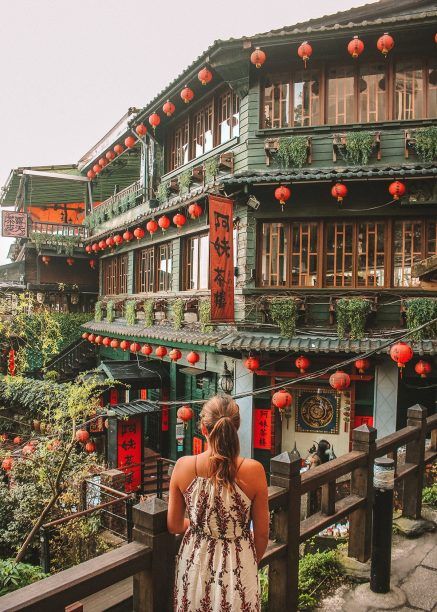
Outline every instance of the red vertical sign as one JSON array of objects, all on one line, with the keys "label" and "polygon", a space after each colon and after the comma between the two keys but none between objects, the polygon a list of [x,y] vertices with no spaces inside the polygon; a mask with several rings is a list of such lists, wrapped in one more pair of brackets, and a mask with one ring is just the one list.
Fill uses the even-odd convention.
[{"label": "red vertical sign", "polygon": [[[161,431],[169,431],[169,410],[168,405],[163,404],[161,407]],[[162,388],[161,393],[161,401],[169,401],[169,390],[166,388]]]},{"label": "red vertical sign", "polygon": [[254,448],[269,450],[271,449],[271,409],[254,409]]},{"label": "red vertical sign", "polygon": [[141,465],[142,454],[141,450],[142,446],[142,415],[137,415],[124,420],[118,420],[117,443],[117,467],[123,471],[126,475],[126,485],[125,487],[127,492],[137,489],[141,483]]},{"label": "red vertical sign", "polygon": [[233,252],[233,200],[209,195],[209,214],[210,228],[209,232],[210,248],[210,277],[211,299],[211,321],[218,321],[229,322],[234,320],[234,293]]}]

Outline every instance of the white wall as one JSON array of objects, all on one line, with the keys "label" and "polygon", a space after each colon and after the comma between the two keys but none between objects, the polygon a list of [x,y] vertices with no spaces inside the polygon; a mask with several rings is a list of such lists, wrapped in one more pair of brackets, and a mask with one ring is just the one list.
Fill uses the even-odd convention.
[{"label": "white wall", "polygon": [[396,430],[397,398],[398,394],[398,366],[392,361],[385,361],[375,367],[374,404],[374,425],[377,430],[377,437],[380,438],[392,433]]},{"label": "white wall", "polygon": [[[237,400],[240,409],[241,423],[239,432],[240,444],[240,451],[242,456],[247,457],[252,457],[252,431],[253,433],[252,418],[252,395],[244,398]],[[253,385],[254,375],[245,368],[241,360],[235,360],[234,375],[235,384],[233,393],[236,394],[253,390]]]}]

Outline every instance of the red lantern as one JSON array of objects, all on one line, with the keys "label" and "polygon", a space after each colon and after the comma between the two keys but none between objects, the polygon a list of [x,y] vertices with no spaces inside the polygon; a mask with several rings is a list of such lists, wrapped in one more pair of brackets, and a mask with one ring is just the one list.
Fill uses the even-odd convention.
[{"label": "red lantern", "polygon": [[342,391],[349,388],[351,380],[349,375],[343,371],[338,370],[330,376],[329,381],[331,387],[337,391]]},{"label": "red lantern", "polygon": [[89,333],[88,340],[91,343],[93,343],[95,339],[95,335],[91,333],[90,335]]},{"label": "red lantern", "polygon": [[49,264],[51,259],[50,256],[42,256],[42,262],[46,265],[48,265]]},{"label": "red lantern", "polygon": [[148,344],[144,344],[141,349],[141,353],[146,356],[149,356],[153,351],[152,347]]},{"label": "red lantern", "polygon": [[155,351],[156,356],[161,358],[165,357],[167,353],[167,349],[163,346],[158,346]]},{"label": "red lantern", "polygon": [[162,108],[163,111],[166,115],[168,117],[172,116],[175,110],[175,105],[169,100],[167,100],[164,104]]},{"label": "red lantern", "polygon": [[304,65],[306,69],[307,63],[307,62],[312,54],[313,50],[310,44],[306,41],[304,41],[299,47],[297,52],[298,52],[299,57],[304,61]]},{"label": "red lantern", "polygon": [[266,59],[266,53],[258,47],[256,47],[254,51],[252,53],[250,57],[250,60],[252,64],[254,64],[257,69],[261,68],[261,66],[265,63]]},{"label": "red lantern", "polygon": [[281,205],[282,211],[285,204],[287,200],[288,201],[291,196],[291,190],[287,187],[282,185],[275,189],[274,195]]},{"label": "red lantern", "polygon": [[82,339],[86,340],[87,338],[88,340],[89,334],[88,332],[84,332],[82,335]]},{"label": "red lantern", "polygon": [[119,341],[116,339],[112,339],[110,343],[110,347],[113,349],[117,349],[119,346]]},{"label": "red lantern", "polygon": [[103,337],[101,335],[97,335],[99,336],[96,336],[95,340],[95,344],[99,345],[102,344],[103,340]]},{"label": "red lantern", "polygon": [[91,245],[86,245],[85,247],[85,251],[89,254],[92,252]]},{"label": "red lantern", "polygon": [[66,263],[70,266],[74,265],[74,259],[72,258],[67,258],[66,261]]},{"label": "red lantern", "polygon": [[245,360],[244,365],[245,367],[252,372],[254,372],[259,369],[260,365],[260,362],[258,358],[253,356],[250,356]]},{"label": "red lantern", "polygon": [[156,113],[152,113],[149,117],[149,122],[153,129],[154,130],[158,127],[161,121],[160,116]]},{"label": "red lantern", "polygon": [[102,240],[99,241],[98,245],[100,250],[105,250],[107,245],[106,246],[106,241],[102,239]]},{"label": "red lantern", "polygon": [[203,211],[201,206],[196,203],[194,203],[189,206],[188,211],[188,212],[193,220],[194,219],[199,218],[202,214]]},{"label": "red lantern", "polygon": [[310,365],[310,361],[307,357],[300,355],[295,361],[295,365],[299,370],[300,373],[303,374],[307,371]]},{"label": "red lantern", "polygon": [[394,39],[388,33],[384,33],[378,40],[377,43],[377,47],[380,52],[386,57],[389,52],[393,49],[395,42],[394,44]]},{"label": "red lantern", "polygon": [[76,431],[76,436],[75,434],[76,440],[77,442],[81,443],[85,443],[89,440],[90,436],[88,431],[84,429],[80,429]]},{"label": "red lantern", "polygon": [[13,459],[10,457],[6,457],[2,462],[2,469],[7,472],[11,470],[13,466]]},{"label": "red lantern", "polygon": [[137,353],[140,351],[141,347],[139,343],[135,342],[130,345],[130,352]]},{"label": "red lantern", "polygon": [[109,162],[113,160],[116,156],[116,155],[113,150],[109,150],[106,154],[105,156],[108,161]]},{"label": "red lantern", "polygon": [[109,248],[113,248],[115,244],[114,238],[111,236],[106,239],[106,244]]},{"label": "red lantern", "polygon": [[137,240],[141,240],[144,236],[145,234],[144,230],[140,227],[137,227],[134,231],[133,233]]},{"label": "red lantern", "polygon": [[364,43],[357,37],[359,36],[354,36],[354,37],[349,43],[347,48],[350,55],[355,59],[361,55],[364,49]]},{"label": "red lantern", "polygon": [[415,368],[415,372],[422,378],[426,378],[428,374],[430,374],[431,370],[432,370],[431,366],[428,362],[421,360],[416,363]]},{"label": "red lantern", "polygon": [[173,218],[173,222],[179,230],[184,224],[185,226],[186,221],[186,217],[182,214],[181,213],[177,213]]},{"label": "red lantern", "polygon": [[146,225],[146,228],[148,232],[149,232],[151,236],[158,230],[158,224],[155,220],[151,219]]},{"label": "red lantern", "polygon": [[96,264],[96,260],[92,259],[89,262],[90,267],[91,269],[95,269]]},{"label": "red lantern", "polygon": [[123,339],[120,343],[120,347],[123,351],[127,351],[130,347],[130,343],[128,341],[124,340]]},{"label": "red lantern", "polygon": [[194,413],[190,406],[186,405],[181,407],[180,407],[177,412],[177,418],[183,421],[184,422],[184,426],[187,427],[188,426],[188,422],[193,419]]},{"label": "red lantern", "polygon": [[359,359],[354,362],[354,365],[357,370],[360,374],[364,374],[369,368],[370,370],[370,361],[367,359]]},{"label": "red lantern", "polygon": [[100,158],[98,162],[101,167],[102,168],[106,167],[106,166],[108,162],[106,159],[107,158]]},{"label": "red lantern", "polygon": [[187,360],[190,364],[194,366],[200,359],[199,353],[192,351],[187,355]]},{"label": "red lantern", "polygon": [[122,234],[124,235],[122,236],[124,241],[129,242],[133,239],[133,234],[129,231],[128,230]]},{"label": "red lantern", "polygon": [[140,136],[145,136],[147,133],[147,127],[142,123],[140,124],[138,124],[135,129],[136,133]]},{"label": "red lantern", "polygon": [[165,215],[162,215],[158,220],[158,224],[159,226],[162,230],[164,232],[169,228],[170,224],[171,223],[169,218]]},{"label": "red lantern", "polygon": [[392,196],[394,200],[397,200],[405,194],[406,189],[405,184],[399,181],[395,181],[390,184],[389,188],[389,192]]},{"label": "red lantern", "polygon": [[287,407],[291,406],[292,400],[292,396],[287,390],[282,389],[273,394],[272,402],[275,407],[279,410],[281,419],[282,420],[284,412]]},{"label": "red lantern", "polygon": [[200,70],[198,74],[198,78],[202,85],[204,86],[208,84],[212,80],[213,76],[210,70],[205,67]]},{"label": "red lantern", "polygon": [[87,453],[91,453],[95,452],[96,448],[95,443],[92,441],[88,441],[85,446],[85,450]]},{"label": "red lantern", "polygon": [[109,337],[104,337],[102,341],[102,345],[105,346],[110,346],[111,340]]},{"label": "red lantern", "polygon": [[414,354],[411,346],[401,341],[391,347],[390,352],[390,357],[396,362],[402,377],[402,371],[406,363],[411,360]]},{"label": "red lantern", "polygon": [[132,136],[127,136],[124,142],[124,143],[127,148],[132,148],[134,147],[136,143],[136,139]]},{"label": "red lantern", "polygon": [[179,360],[182,356],[182,354],[180,350],[178,349],[172,349],[169,354],[169,358],[173,361],[175,362]]},{"label": "red lantern", "polygon": [[331,191],[331,195],[340,203],[344,200],[342,199],[347,196],[348,192],[348,190],[346,186],[342,183],[337,183],[332,187]]},{"label": "red lantern", "polygon": [[100,248],[98,243],[93,243],[91,248],[92,248],[93,253],[94,252],[98,252]]},{"label": "red lantern", "polygon": [[118,234],[114,236],[114,243],[118,246],[122,244],[123,242],[123,237],[119,234]]},{"label": "red lantern", "polygon": [[91,180],[93,180],[95,178],[96,174],[91,168],[87,173],[87,177]]},{"label": "red lantern", "polygon": [[94,170],[95,174],[99,174],[102,170],[102,168],[99,164],[95,164],[93,167],[93,172]]},{"label": "red lantern", "polygon": [[194,97],[194,93],[192,89],[187,86],[186,85],[182,91],[181,91],[180,95],[184,103],[188,104]]},{"label": "red lantern", "polygon": [[16,436],[13,440],[13,443],[16,445],[20,445],[22,442],[22,438],[20,436]]},{"label": "red lantern", "polygon": [[114,146],[114,151],[116,155],[120,155],[124,151],[124,147],[120,144],[118,144]]}]

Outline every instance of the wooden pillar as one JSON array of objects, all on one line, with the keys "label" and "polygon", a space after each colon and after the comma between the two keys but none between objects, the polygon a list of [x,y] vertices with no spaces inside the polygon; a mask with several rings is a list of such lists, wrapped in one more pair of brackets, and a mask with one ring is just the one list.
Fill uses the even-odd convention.
[{"label": "wooden pillar", "polygon": [[271,475],[270,480],[270,485],[285,488],[288,492],[288,502],[287,507],[276,511],[274,515],[274,532],[277,540],[287,544],[286,556],[271,561],[269,567],[269,610],[273,612],[285,610],[289,612],[298,612],[298,580],[299,560],[301,485],[300,469],[301,463],[300,458],[289,452],[285,452],[271,459],[270,466]]},{"label": "wooden pillar", "polygon": [[348,555],[357,559],[361,562],[365,562],[369,559],[371,551],[371,538],[373,503],[373,471],[376,447],[376,443],[377,429],[366,425],[363,425],[353,430],[352,435],[352,451],[364,451],[367,455],[365,464],[360,467],[354,469],[351,474],[351,495],[356,495],[365,498],[365,505],[354,511],[349,517],[350,526],[349,529],[349,538]]},{"label": "wooden pillar", "polygon": [[153,497],[133,507],[133,540],[140,542],[150,547],[152,551],[151,568],[133,576],[133,612],[160,612],[173,609],[172,602],[173,598],[175,553],[175,538],[167,530],[167,505],[163,500]]},{"label": "wooden pillar", "polygon": [[416,465],[416,470],[408,475],[404,478],[402,512],[403,516],[419,519],[421,515],[422,505],[422,492],[424,476],[425,463],[424,465],[425,449],[427,409],[421,405],[417,404],[407,410],[407,426],[414,426],[420,429],[418,437],[406,445],[406,451],[405,460],[406,464],[411,464]]}]

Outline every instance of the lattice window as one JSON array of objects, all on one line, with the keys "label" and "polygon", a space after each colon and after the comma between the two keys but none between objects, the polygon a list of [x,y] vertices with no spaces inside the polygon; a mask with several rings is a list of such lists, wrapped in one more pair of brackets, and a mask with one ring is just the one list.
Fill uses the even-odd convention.
[{"label": "lattice window", "polygon": [[386,102],[387,98],[387,83],[386,68],[384,64],[362,65],[359,74],[358,88],[359,94],[359,121],[363,123],[384,121],[387,117],[387,106]]},{"label": "lattice window", "polygon": [[291,227],[291,285],[296,286],[317,286],[317,274],[318,252],[317,246],[318,240],[318,236],[317,223],[293,223]]},{"label": "lattice window", "polygon": [[326,232],[326,267],[325,282],[327,287],[353,287],[353,224],[344,222],[342,223],[327,223]]},{"label": "lattice window", "polygon": [[186,239],[184,246],[183,290],[195,290],[208,289],[209,285],[209,237],[206,233],[205,235],[196,236]]},{"label": "lattice window", "polygon": [[310,126],[320,124],[320,80],[319,71],[313,70],[306,70],[295,73],[293,85],[293,122],[295,126]]},{"label": "lattice window", "polygon": [[354,67],[335,67],[328,69],[328,115],[327,120],[328,124],[338,124],[353,123],[355,120],[355,115]]},{"label": "lattice window", "polygon": [[171,288],[172,260],[172,243],[166,243],[159,246],[157,250],[158,276],[158,291],[169,291]]},{"label": "lattice window", "polygon": [[287,279],[287,268],[288,246],[286,225],[280,223],[264,223],[262,226],[262,250],[261,273],[261,284],[264,286],[282,286],[286,285]]},{"label": "lattice window", "polygon": [[385,223],[368,222],[366,223],[359,223],[357,229],[357,286],[362,287],[383,287],[385,283]]},{"label": "lattice window", "polygon": [[135,291],[138,293],[149,293],[155,291],[155,258],[154,247],[147,247],[149,248],[142,249],[136,252],[136,287]]},{"label": "lattice window", "polygon": [[128,258],[127,254],[124,254],[104,259],[102,261],[102,275],[103,293],[107,295],[127,294],[127,274]]},{"label": "lattice window", "polygon": [[423,117],[423,80],[423,71],[421,62],[399,62],[396,67],[395,84],[394,90],[395,100],[395,114],[394,119],[403,120],[417,119]]},{"label": "lattice window", "polygon": [[412,277],[411,270],[412,265],[416,263],[422,259],[422,221],[396,221],[394,225],[394,286],[414,287],[419,285],[419,279]]}]

